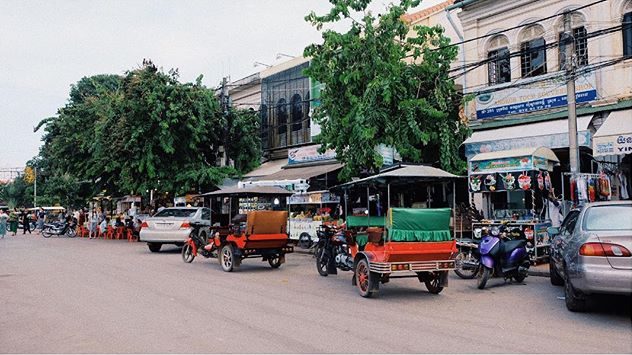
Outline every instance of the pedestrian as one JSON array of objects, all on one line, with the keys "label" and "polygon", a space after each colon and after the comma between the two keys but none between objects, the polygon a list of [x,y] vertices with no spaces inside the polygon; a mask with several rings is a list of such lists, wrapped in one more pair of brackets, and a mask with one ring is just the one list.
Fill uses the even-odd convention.
[{"label": "pedestrian", "polygon": [[107,231],[107,218],[103,219],[102,219],[99,226],[101,233],[106,233]]},{"label": "pedestrian", "polygon": [[549,219],[551,220],[551,226],[556,228],[560,227],[563,220],[561,209],[561,204],[557,198],[556,199],[555,193],[552,187],[548,196],[547,203]]},{"label": "pedestrian", "polygon": [[7,232],[7,222],[9,217],[5,212],[4,210],[0,210],[0,238],[3,240]]},{"label": "pedestrian", "polygon": [[22,217],[23,233],[24,235],[28,231],[29,234],[31,234],[30,221],[31,223],[30,213],[29,215],[28,210],[24,209],[22,213]]},{"label": "pedestrian", "polygon": [[14,208],[14,209],[10,211],[8,220],[9,224],[9,231],[11,231],[13,236],[15,236],[17,232],[18,222],[19,216],[17,208]]},{"label": "pedestrian", "polygon": [[90,235],[89,239],[93,239],[97,237],[97,226],[99,217],[97,213],[96,209],[93,209],[91,214],[89,215],[88,219]]},{"label": "pedestrian", "polygon": [[38,229],[40,233],[43,229],[46,215],[46,213],[43,208],[44,207],[40,207],[38,212],[37,215],[37,229]]}]

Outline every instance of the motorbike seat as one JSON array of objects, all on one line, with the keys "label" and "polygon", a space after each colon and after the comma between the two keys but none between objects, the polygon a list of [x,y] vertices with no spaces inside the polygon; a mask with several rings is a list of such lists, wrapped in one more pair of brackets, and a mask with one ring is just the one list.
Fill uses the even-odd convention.
[{"label": "motorbike seat", "polygon": [[515,249],[526,246],[526,241],[522,240],[510,240],[508,241],[503,241],[502,246],[503,252],[507,253]]}]

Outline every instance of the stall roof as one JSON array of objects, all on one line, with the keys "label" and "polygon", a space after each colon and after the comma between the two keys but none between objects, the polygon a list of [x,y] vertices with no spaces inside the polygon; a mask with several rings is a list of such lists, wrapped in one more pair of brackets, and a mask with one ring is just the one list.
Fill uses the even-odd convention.
[{"label": "stall roof", "polygon": [[516,157],[531,156],[535,156],[547,159],[547,160],[559,163],[559,160],[555,154],[551,149],[544,147],[530,147],[526,148],[522,148],[510,150],[491,152],[484,153],[480,153],[474,156],[470,161],[474,162],[479,161],[491,160],[495,159]]},{"label": "stall roof", "polygon": [[317,176],[321,175],[341,169],[343,166],[339,163],[331,163],[327,164],[308,166],[293,168],[286,168],[276,173],[266,176],[262,179],[269,180],[283,180],[304,179],[308,179]]},{"label": "stall roof", "polygon": [[200,196],[242,196],[265,195],[291,195],[294,193],[287,190],[278,187],[272,186],[252,186],[254,187],[245,188],[231,187],[199,195]]},{"label": "stall roof", "polygon": [[460,177],[440,169],[429,166],[419,165],[400,165],[400,166],[371,176],[336,186],[335,188],[341,188],[354,185],[369,183],[376,180],[388,180],[412,178],[427,180],[455,179]]},{"label": "stall roof", "polygon": [[287,159],[280,159],[276,160],[267,161],[260,166],[252,171],[244,175],[244,178],[250,178],[265,177],[268,175],[274,174],[282,170],[282,167],[287,164]]},{"label": "stall roof", "polygon": [[594,135],[594,138],[604,137],[611,136],[628,135],[632,135],[632,110],[623,110],[621,111],[614,111],[609,114],[606,120]]}]

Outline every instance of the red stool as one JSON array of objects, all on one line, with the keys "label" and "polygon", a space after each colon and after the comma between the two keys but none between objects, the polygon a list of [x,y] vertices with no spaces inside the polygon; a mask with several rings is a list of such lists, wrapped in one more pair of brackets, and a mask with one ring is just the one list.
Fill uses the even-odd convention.
[{"label": "red stool", "polygon": [[113,227],[108,225],[106,228],[107,228],[107,238],[110,239],[114,239],[115,232]]},{"label": "red stool", "polygon": [[116,230],[116,239],[118,240],[124,238],[125,227],[117,227]]},{"label": "red stool", "polygon": [[81,226],[80,229],[81,233],[80,236],[84,238],[91,236],[89,235],[89,231],[85,226]]},{"label": "red stool", "polygon": [[128,228],[126,231],[127,237],[128,242],[132,242],[138,239],[137,238],[133,233],[132,230]]}]

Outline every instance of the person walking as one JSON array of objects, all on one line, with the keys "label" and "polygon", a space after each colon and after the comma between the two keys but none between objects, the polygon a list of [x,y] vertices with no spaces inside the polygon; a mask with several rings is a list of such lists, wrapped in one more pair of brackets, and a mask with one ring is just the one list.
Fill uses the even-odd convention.
[{"label": "person walking", "polygon": [[45,221],[46,213],[43,208],[44,207],[40,207],[37,213],[37,228],[39,231],[40,234],[42,230],[43,230]]},{"label": "person walking", "polygon": [[99,216],[98,215],[96,209],[93,209],[91,213],[88,218],[90,236],[89,239],[93,239],[97,237],[97,228]]},{"label": "person walking", "polygon": [[17,208],[15,208],[11,211],[10,211],[8,220],[9,224],[9,231],[11,231],[13,236],[15,236],[17,232],[18,222],[19,216]]},{"label": "person walking", "polygon": [[22,213],[22,217],[23,233],[24,235],[28,231],[29,234],[31,234],[30,221],[31,223],[30,213],[29,215],[28,210],[24,209]]},{"label": "person walking", "polygon": [[5,212],[4,210],[0,210],[0,238],[3,239],[4,239],[7,232],[7,222],[9,217]]}]

